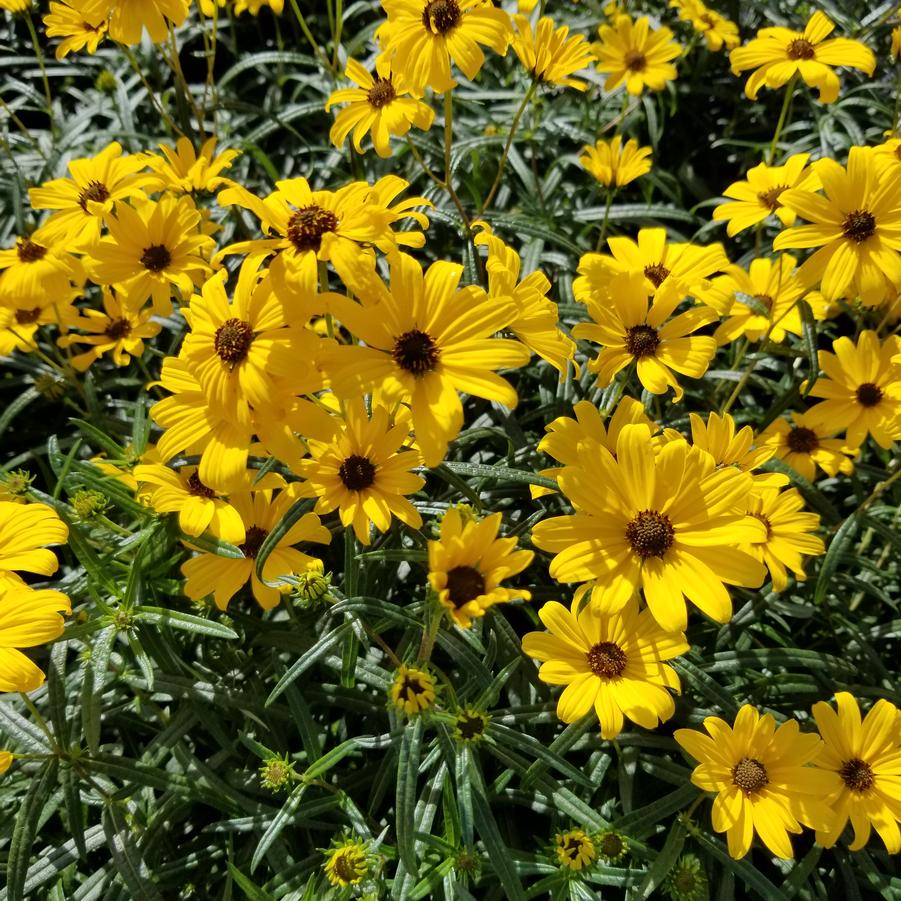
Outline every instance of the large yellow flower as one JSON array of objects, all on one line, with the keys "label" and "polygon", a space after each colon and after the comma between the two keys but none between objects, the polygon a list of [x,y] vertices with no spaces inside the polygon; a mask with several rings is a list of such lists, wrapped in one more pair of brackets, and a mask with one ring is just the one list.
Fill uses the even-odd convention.
[{"label": "large yellow flower", "polygon": [[168,37],[171,27],[183,24],[188,14],[190,0],[82,0],[81,8],[86,20],[97,26],[108,21],[109,36],[113,40],[130,46],[139,43],[145,28],[154,43],[161,43]]},{"label": "large yellow flower", "polygon": [[42,19],[45,26],[47,37],[63,37],[55,52],[56,60],[63,60],[68,53],[85,49],[91,54],[95,53],[99,44],[106,34],[108,24],[104,21],[95,24],[86,21],[81,9],[83,0],[70,0],[70,2],[50,2],[49,13],[45,14]]},{"label": "large yellow flower", "polygon": [[672,31],[666,27],[652,30],[647,15],[634,22],[627,14],[616,17],[615,28],[605,24],[599,27],[600,42],[591,45],[599,61],[597,67],[600,72],[609,74],[604,87],[610,92],[625,82],[627,92],[632,95],[640,95],[646,87],[656,91],[662,90],[667,82],[677,77],[677,70],[671,61],[680,55],[682,48],[672,40]]},{"label": "large yellow flower", "polygon": [[6,356],[17,350],[24,352],[32,352],[37,346],[36,337],[40,326],[53,325],[64,331],[77,319],[79,311],[72,303],[78,295],[73,289],[69,298],[47,296],[46,300],[29,309],[25,308],[14,309],[0,305],[0,356]]},{"label": "large yellow flower", "polygon": [[37,689],[44,683],[45,675],[28,657],[17,649],[37,646],[58,638],[64,630],[64,621],[60,613],[71,613],[70,599],[61,592],[53,590],[33,590],[21,584],[12,584],[0,581],[0,692],[27,692]]},{"label": "large yellow flower", "polygon": [[756,37],[743,46],[731,51],[730,58],[733,74],[738,75],[749,69],[755,69],[745,85],[745,94],[753,100],[762,86],[773,88],[782,87],[797,73],[812,88],[818,88],[820,101],[826,103],[834,102],[839,95],[840,81],[831,66],[844,66],[860,69],[872,76],[876,63],[873,52],[859,41],[843,38],[825,40],[836,26],[822,11],[816,10],[802,33],[782,27],[767,27],[759,30]]},{"label": "large yellow flower", "polygon": [[469,80],[475,79],[486,58],[479,45],[487,45],[501,56],[505,55],[513,35],[510,17],[504,10],[495,8],[488,0],[380,0],[389,20],[375,32],[383,51],[380,58],[390,62],[393,70],[403,76],[415,97],[421,97],[428,86],[440,94],[450,90],[456,85],[451,73],[450,62],[454,62]]},{"label": "large yellow flower", "polygon": [[759,587],[765,575],[765,567],[737,546],[739,542],[757,541],[766,537],[763,524],[744,513],[744,502],[752,477],[731,468],[716,469],[712,456],[682,440],[668,441],[656,455],[650,428],[637,424],[624,426],[618,436],[616,458],[605,447],[579,447],[579,465],[565,466],[558,476],[558,485],[576,509],[575,514],[551,518],[536,525],[531,535],[535,546],[556,554],[549,567],[552,578],[566,583],[599,580],[601,602],[611,608],[621,607],[640,586],[656,621],[667,631],[684,631],[687,621],[686,596],[716,622],[728,622],[733,610],[725,583]]},{"label": "large yellow flower", "polygon": [[854,471],[853,457],[858,453],[846,445],[846,441],[832,437],[842,428],[818,422],[808,414],[792,413],[792,424],[782,418],[776,420],[761,433],[760,442],[762,446],[774,447],[775,455],[810,483],[816,479],[817,466],[832,478],[840,474],[849,475]]},{"label": "large yellow flower", "polygon": [[701,763],[692,773],[692,782],[704,791],[717,793],[713,801],[712,820],[714,831],[727,833],[729,853],[734,859],[745,857],[751,846],[755,830],[769,850],[780,859],[794,857],[788,833],[801,833],[801,824],[820,829],[830,821],[830,810],[821,800],[830,786],[829,780],[822,772],[807,766],[820,752],[822,744],[815,735],[801,733],[796,720],[789,720],[777,728],[770,713],[761,717],[755,708],[746,704],[741,708],[732,727],[718,717],[706,717],[703,724],[709,735],[690,729],[678,729],[673,735],[685,751]]},{"label": "large yellow flower", "polygon": [[569,26],[556,27],[551,17],[540,17],[534,32],[530,20],[522,15],[515,15],[514,19],[516,32],[511,45],[523,65],[533,78],[547,84],[570,87],[582,91],[586,90],[587,82],[569,77],[574,73],[589,66],[594,58],[591,47],[583,35],[579,34],[569,37]]},{"label": "large yellow flower", "polygon": [[64,243],[40,227],[28,237],[19,237],[13,248],[0,250],[0,306],[22,309],[30,309],[50,303],[69,300],[73,295],[73,286],[78,287],[84,284],[84,272],[80,261],[68,252]]},{"label": "large yellow flower", "polygon": [[838,709],[837,714],[828,703],[820,702],[813,705],[813,714],[825,746],[814,763],[827,782],[822,791],[833,811],[832,822],[817,832],[817,841],[828,849],[834,845],[850,818],[854,831],[854,839],[850,847],[853,852],[866,846],[873,826],[882,839],[890,855],[897,855],[901,849],[901,713],[895,705],[883,699],[877,701],[862,722],[857,701],[847,691],[835,694]]},{"label": "large yellow flower", "polygon": [[609,188],[621,187],[650,172],[652,167],[650,147],[640,147],[636,139],[629,139],[623,146],[622,135],[615,135],[611,140],[599,139],[595,145],[587,145],[583,147],[583,154],[579,159],[579,164],[595,177],[599,183]]},{"label": "large yellow flower", "polygon": [[0,586],[25,584],[15,571],[20,570],[44,576],[52,575],[58,568],[58,561],[55,553],[45,546],[66,543],[69,529],[52,508],[42,503],[21,504],[9,502],[0,502]]},{"label": "large yellow flower", "polygon": [[589,602],[579,613],[579,601],[573,601],[570,611],[554,600],[542,606],[539,616],[551,634],[532,632],[522,638],[523,653],[543,660],[538,676],[546,683],[567,686],[558,700],[557,715],[564,723],[572,723],[593,709],[599,719],[602,739],[613,739],[622,731],[624,716],[646,729],[654,729],[673,715],[675,707],[669,688],[680,693],[680,681],[674,670],[663,662],[688,651],[689,646],[682,631],[663,631],[648,610],[639,611],[638,599],[633,596],[619,612],[605,613]]},{"label": "large yellow flower", "polygon": [[433,262],[425,275],[415,259],[399,252],[391,260],[391,291],[380,280],[371,282],[363,306],[339,297],[332,301],[332,309],[346,328],[368,346],[338,346],[326,364],[335,394],[349,397],[377,388],[385,404],[408,403],[411,408],[417,444],[428,467],[437,465],[462,426],[463,410],[458,391],[497,401],[511,408],[517,405],[516,391],[493,370],[520,367],[529,361],[529,351],[518,342],[490,337],[508,325],[517,315],[511,302],[488,297],[482,289],[472,286],[457,290],[464,267],[448,262]]},{"label": "large yellow flower", "polygon": [[402,78],[391,71],[390,63],[380,57],[374,76],[355,60],[348,59],[344,76],[356,84],[357,88],[345,88],[337,90],[330,95],[325,107],[327,112],[334,104],[350,103],[338,113],[328,137],[336,147],[342,147],[349,134],[353,130],[353,144],[358,153],[363,153],[362,138],[371,131],[373,146],[381,158],[391,158],[390,136],[404,137],[413,126],[425,131],[431,127],[434,119],[434,110],[422,101],[412,97]]},{"label": "large yellow flower", "polygon": [[470,628],[473,618],[483,617],[490,607],[516,599],[530,600],[532,594],[527,590],[502,587],[500,583],[522,572],[532,561],[535,552],[516,549],[517,538],[497,538],[503,515],[496,513],[479,520],[464,516],[458,508],[451,507],[443,517],[438,541],[429,541],[429,583],[456,624],[463,628]]}]

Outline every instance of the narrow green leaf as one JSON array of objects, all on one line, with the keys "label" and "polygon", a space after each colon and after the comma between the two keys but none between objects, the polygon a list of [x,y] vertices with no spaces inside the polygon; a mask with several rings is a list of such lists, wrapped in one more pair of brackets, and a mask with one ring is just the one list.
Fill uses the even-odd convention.
[{"label": "narrow green leaf", "polygon": [[419,866],[415,851],[414,834],[414,816],[417,794],[418,773],[424,724],[422,717],[415,717],[405,728],[402,735],[398,759],[395,826],[397,834],[397,847],[407,873],[417,879]]},{"label": "narrow green leaf", "polygon": [[133,611],[141,623],[161,625],[197,634],[216,638],[233,640],[238,638],[238,634],[230,628],[220,623],[201,617],[175,610],[149,606],[140,606]]},{"label": "narrow green leaf", "polygon": [[296,813],[307,787],[306,783],[301,783],[294,788],[285,803],[272,820],[261,837],[253,854],[250,865],[250,871],[252,874],[266,853],[279,836],[285,827],[294,820]]},{"label": "narrow green leaf", "polygon": [[229,874],[234,881],[250,901],[276,901],[275,897],[271,895],[255,884],[229,861],[228,866]]},{"label": "narrow green leaf", "polygon": [[352,623],[345,623],[324,635],[294,663],[278,681],[265,702],[265,706],[269,706],[284,692],[286,688],[319,659],[325,655],[335,644],[339,643],[352,627]]},{"label": "narrow green leaf", "polygon": [[814,591],[814,604],[821,605],[825,599],[833,577],[842,558],[848,550],[858,530],[861,511],[857,511],[846,519],[835,533],[828,545],[825,555],[820,562],[819,572]]}]

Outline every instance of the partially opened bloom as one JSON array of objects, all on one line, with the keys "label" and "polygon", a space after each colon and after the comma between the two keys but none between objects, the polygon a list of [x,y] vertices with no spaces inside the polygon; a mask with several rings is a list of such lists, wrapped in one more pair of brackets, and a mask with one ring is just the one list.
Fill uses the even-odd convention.
[{"label": "partially opened bloom", "polygon": [[474,79],[484,63],[485,57],[480,45],[488,46],[498,54],[505,55],[513,35],[510,17],[504,10],[496,8],[487,0],[380,0],[389,20],[375,32],[383,51],[381,58],[390,61],[392,70],[403,75],[415,97],[421,97],[428,86],[439,94],[451,90],[455,85],[450,66],[452,60],[470,80]]},{"label": "partially opened bloom", "polygon": [[70,0],[70,2],[50,2],[49,13],[45,14],[42,19],[45,26],[47,37],[63,37],[55,52],[56,60],[63,60],[68,53],[86,49],[89,54],[95,53],[100,42],[105,38],[108,24],[103,20],[95,24],[87,22],[81,10],[83,0]]},{"label": "partially opened bloom", "polygon": [[130,46],[139,43],[145,28],[154,43],[161,43],[168,37],[171,27],[182,25],[187,17],[190,0],[107,0],[82,0],[81,7],[86,20],[96,25],[107,21],[110,39]]},{"label": "partially opened bloom", "polygon": [[554,21],[546,16],[540,18],[534,30],[529,19],[522,15],[515,15],[514,19],[516,31],[512,41],[512,47],[522,64],[535,80],[549,84],[569,87],[582,91],[586,90],[587,82],[570,77],[573,73],[588,67],[594,60],[592,49],[584,36],[579,34],[569,37],[569,26],[555,27]]},{"label": "partially opened bloom", "polygon": [[640,147],[636,139],[629,139],[623,146],[622,135],[615,135],[611,140],[599,139],[594,146],[590,145],[583,146],[583,153],[578,162],[603,185],[609,188],[621,187],[650,172],[652,167],[650,147]]},{"label": "partially opened bloom", "polygon": [[368,849],[365,843],[355,840],[345,840],[326,851],[326,861],[323,868],[328,881],[332,886],[344,888],[359,884],[369,874],[369,864]]},{"label": "partially opened bloom", "polygon": [[429,708],[435,703],[436,697],[434,679],[428,671],[402,665],[395,671],[395,675],[389,690],[389,695],[393,704],[400,710],[410,716],[420,713]]},{"label": "partially opened bloom", "polygon": [[71,613],[70,599],[61,592],[53,590],[33,590],[22,584],[13,584],[0,581],[0,692],[28,692],[39,688],[44,682],[45,676],[38,666],[17,649],[34,647],[54,640],[62,634],[64,627],[62,615]]},{"label": "partially opened bloom", "polygon": [[434,110],[422,101],[411,96],[402,78],[392,71],[388,61],[380,57],[373,75],[354,59],[348,59],[345,77],[357,84],[356,88],[341,88],[331,93],[325,106],[327,112],[335,104],[350,104],[339,112],[328,136],[336,147],[342,147],[349,134],[353,132],[352,141],[357,152],[363,153],[362,139],[367,133],[371,134],[374,149],[381,158],[391,157],[390,136],[404,137],[413,126],[424,131],[430,128],[434,119]]},{"label": "partially opened bloom", "polygon": [[188,138],[180,136],[174,148],[166,144],[159,145],[163,155],[147,154],[147,161],[154,175],[147,178],[151,190],[167,190],[177,193],[210,192],[230,182],[222,174],[241,153],[236,149],[228,149],[216,154],[217,139],[213,137],[206,140],[198,152]]},{"label": "partially opened bloom", "polygon": [[723,48],[730,49],[741,43],[737,25],[714,10],[709,8],[699,0],[671,0],[670,6],[678,9],[680,19],[689,22],[695,30],[703,36],[708,49],[716,52]]},{"label": "partially opened bloom", "polygon": [[875,57],[871,50],[859,41],[846,38],[826,39],[836,26],[822,11],[816,10],[801,33],[782,27],[767,27],[759,30],[756,37],[743,46],[731,51],[730,58],[733,74],[738,75],[747,70],[754,69],[745,86],[745,93],[751,100],[756,99],[760,87],[778,88],[784,85],[797,73],[810,88],[818,88],[820,102],[832,103],[838,98],[840,82],[832,67],[841,66],[857,68],[872,76],[876,62]]},{"label": "partially opened bloom", "polygon": [[443,517],[438,541],[429,541],[429,582],[439,601],[449,612],[455,623],[463,628],[470,628],[473,618],[483,617],[490,607],[519,598],[528,601],[531,597],[530,591],[500,586],[502,582],[522,572],[532,562],[534,551],[516,550],[517,538],[497,538],[502,519],[500,512],[490,515],[480,520],[464,517],[459,509],[451,507]]},{"label": "partially opened bloom", "polygon": [[713,801],[712,824],[715,831],[726,832],[730,856],[737,859],[744,857],[750,849],[755,831],[773,855],[785,859],[794,856],[788,833],[799,834],[802,825],[821,829],[830,819],[830,812],[821,799],[830,783],[822,772],[807,766],[821,752],[822,744],[816,735],[800,733],[797,721],[789,720],[777,728],[771,714],[760,715],[754,707],[746,704],[740,710],[732,727],[718,717],[709,716],[704,719],[705,734],[699,730],[679,729],[673,735],[686,752],[701,763],[692,773],[691,781],[704,791],[717,793]]},{"label": "partially opened bloom", "polygon": [[599,27],[600,42],[591,45],[599,61],[597,67],[600,72],[608,74],[605,84],[606,91],[611,91],[623,84],[630,95],[640,95],[646,88],[657,91],[662,90],[667,82],[677,78],[677,69],[671,62],[682,53],[682,48],[672,40],[672,31],[666,27],[651,29],[648,16],[642,17],[635,22],[627,14],[616,17],[615,28],[605,24]]},{"label": "partially opened bloom", "polygon": [[15,571],[19,570],[44,576],[52,575],[58,568],[57,556],[46,546],[66,543],[69,529],[52,508],[42,503],[21,504],[9,502],[0,502],[0,586],[25,584]]},{"label": "partially opened bloom", "polygon": [[557,703],[557,715],[564,723],[572,723],[594,709],[601,727],[601,738],[614,739],[622,730],[625,717],[647,729],[654,729],[673,715],[675,708],[670,689],[681,692],[680,680],[674,670],[664,662],[688,651],[689,646],[682,631],[665,632],[647,609],[640,612],[637,598],[632,596],[620,611],[604,613],[590,602],[579,612],[579,601],[573,601],[570,610],[555,601],[545,604],[538,613],[549,633],[530,632],[522,638],[523,652],[543,661],[538,677],[549,684],[566,686]]},{"label": "partially opened bloom", "polygon": [[597,859],[598,855],[594,843],[589,835],[580,829],[574,829],[554,835],[554,851],[560,865],[568,870],[579,871],[586,867],[590,867]]},{"label": "partially opened bloom", "polygon": [[833,437],[842,427],[819,422],[806,413],[791,413],[792,423],[783,418],[777,419],[760,434],[760,445],[774,447],[775,455],[811,483],[817,478],[817,468],[822,469],[828,476],[849,475],[854,471],[853,458],[858,455],[856,451],[848,447],[844,440]]},{"label": "partially opened bloom", "polygon": [[850,818],[854,831],[854,838],[849,850],[858,851],[868,843],[872,827],[876,830],[890,855],[897,855],[901,849],[901,714],[895,705],[884,699],[877,700],[862,722],[858,703],[849,692],[839,692],[835,695],[837,712],[826,701],[813,704],[813,714],[825,746],[815,761],[815,766],[827,781],[823,790],[833,814],[830,823],[817,831],[817,841],[827,848],[833,847]]}]

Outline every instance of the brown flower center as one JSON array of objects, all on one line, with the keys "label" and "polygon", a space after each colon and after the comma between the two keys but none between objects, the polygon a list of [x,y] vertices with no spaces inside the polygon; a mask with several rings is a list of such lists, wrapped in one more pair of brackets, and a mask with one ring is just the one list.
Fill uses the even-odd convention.
[{"label": "brown flower center", "polygon": [[101,203],[106,201],[110,196],[110,192],[104,184],[92,179],[79,195],[78,203],[86,214],[88,213],[87,204],[90,201]]},{"label": "brown flower center", "polygon": [[132,327],[131,322],[125,318],[119,318],[111,320],[104,333],[110,338],[114,340],[120,340],[126,338],[131,333]]},{"label": "brown flower center", "polygon": [[587,660],[591,672],[598,677],[609,679],[619,677],[625,671],[627,660],[625,653],[619,645],[613,642],[605,641],[593,645],[587,653]]},{"label": "brown flower center", "polygon": [[654,284],[655,288],[659,288],[662,283],[670,273],[670,270],[661,263],[657,263],[652,265],[647,265],[644,269],[645,276]]},{"label": "brown flower center", "polygon": [[440,35],[445,35],[459,24],[462,17],[461,11],[457,0],[431,0],[424,8],[421,21],[427,30]]},{"label": "brown flower center", "polygon": [[876,221],[874,216],[867,210],[856,210],[848,214],[842,225],[842,232],[844,236],[853,240],[859,244],[871,237],[875,234],[876,226]]},{"label": "brown flower center", "polygon": [[392,356],[396,364],[402,369],[416,376],[421,376],[435,369],[439,358],[439,350],[434,340],[426,333],[418,329],[413,329],[399,336],[395,341]]},{"label": "brown flower center", "polygon": [[780,184],[762,192],[758,192],[757,196],[762,206],[766,207],[772,212],[783,206],[779,198],[782,193],[790,187],[784,184]]},{"label": "brown flower center", "polygon": [[376,468],[368,458],[354,454],[344,460],[339,469],[339,476],[346,487],[353,491],[361,491],[371,486],[375,480]]},{"label": "brown flower center", "polygon": [[872,407],[877,405],[883,398],[883,392],[881,388],[874,383],[868,382],[860,385],[856,391],[856,396],[859,403],[865,407]]},{"label": "brown flower center", "polygon": [[803,38],[798,38],[790,42],[787,48],[787,55],[790,60],[812,60],[815,56],[815,48],[809,41]]},{"label": "brown flower center", "polygon": [[628,328],[625,338],[625,345],[627,352],[637,358],[653,356],[660,343],[660,339],[656,329],[647,325],[639,325]]},{"label": "brown flower center", "polygon": [[253,327],[248,323],[236,318],[229,318],[215,331],[214,342],[214,348],[219,357],[233,368],[238,363],[245,359],[254,339]]},{"label": "brown flower center", "polygon": [[456,725],[461,737],[465,741],[471,741],[484,734],[486,723],[484,717],[477,714],[472,714],[464,712],[458,716]]},{"label": "brown flower center", "polygon": [[454,605],[458,609],[484,593],[485,589],[485,582],[481,573],[473,567],[464,565],[452,568],[447,574],[447,589],[449,598]]},{"label": "brown flower center", "polygon": [[368,101],[371,106],[376,109],[380,109],[395,100],[396,96],[396,92],[390,76],[388,78],[376,77],[373,85],[368,92]]},{"label": "brown flower center", "polygon": [[152,272],[160,272],[170,265],[172,259],[170,251],[163,245],[152,245],[143,251],[140,261],[145,268]]},{"label": "brown flower center", "polygon": [[324,209],[316,204],[295,210],[288,223],[287,235],[298,251],[319,251],[323,235],[337,231],[339,223],[337,216],[332,211]]},{"label": "brown flower center", "polygon": [[193,496],[211,499],[216,496],[215,491],[204,484],[200,479],[196,470],[188,479],[188,491]]},{"label": "brown flower center", "polygon": [[33,324],[39,319],[42,311],[41,307],[36,307],[30,310],[20,309],[15,312],[15,319],[18,324],[22,325]]},{"label": "brown flower center", "polygon": [[704,30],[710,30],[715,29],[717,23],[716,22],[713,17],[710,13],[703,13],[697,18],[708,27]]},{"label": "brown flower center", "polygon": [[[752,513],[751,515],[763,524],[766,529],[766,541],[770,541],[773,537],[773,531],[771,522],[767,516],[761,513]],[[754,543],[761,543],[759,542],[751,542]]]},{"label": "brown flower center", "polygon": [[399,689],[399,696],[408,700],[413,700],[418,696],[426,693],[428,689],[420,680],[417,676],[407,674],[404,677]]},{"label": "brown flower center", "polygon": [[839,771],[839,775],[845,783],[854,793],[865,793],[873,786],[875,779],[871,766],[861,758],[854,758],[843,763]]},{"label": "brown flower center", "polygon": [[806,427],[795,427],[786,435],[786,443],[791,451],[797,453],[811,453],[819,447],[819,439],[814,431]]},{"label": "brown flower center", "polygon": [[774,299],[769,294],[756,294],[752,297],[765,308],[767,314],[771,313],[774,303]]},{"label": "brown flower center", "polygon": [[32,263],[40,260],[47,254],[47,248],[26,238],[17,240],[16,250],[19,260],[24,263]]},{"label": "brown flower center", "polygon": [[333,870],[338,879],[345,883],[354,883],[359,881],[362,872],[361,863],[354,855],[344,852],[336,855],[333,862]]},{"label": "brown flower center", "polygon": [[624,56],[624,63],[626,68],[630,71],[636,73],[644,71],[647,66],[647,60],[644,54],[635,50],[628,50]]},{"label": "brown flower center", "polygon": [[662,558],[667,550],[672,546],[675,534],[674,528],[666,515],[650,510],[641,511],[626,527],[626,537],[630,544],[634,553],[643,559],[650,557]]},{"label": "brown flower center", "polygon": [[744,756],[735,766],[732,771],[733,784],[739,787],[747,794],[757,792],[767,785],[769,780],[765,766],[757,759]]},{"label": "brown flower center", "polygon": [[256,559],[256,558],[263,543],[269,532],[257,526],[253,526],[246,530],[245,542],[238,547],[247,559]]}]

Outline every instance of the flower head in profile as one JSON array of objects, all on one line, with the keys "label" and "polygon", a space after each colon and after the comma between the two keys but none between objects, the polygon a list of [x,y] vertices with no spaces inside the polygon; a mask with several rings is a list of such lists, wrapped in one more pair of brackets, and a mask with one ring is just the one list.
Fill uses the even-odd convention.
[{"label": "flower head in profile", "polygon": [[451,507],[443,517],[438,541],[429,541],[429,583],[438,596],[439,603],[448,610],[455,623],[463,628],[470,628],[473,618],[483,617],[490,607],[519,598],[529,600],[532,596],[528,590],[502,587],[502,582],[519,574],[532,562],[534,551],[516,550],[517,538],[497,538],[502,519],[501,513],[495,513],[480,520],[464,518],[458,509]]},{"label": "flower head in profile", "polygon": [[163,155],[148,154],[148,162],[153,175],[150,181],[150,189],[155,191],[166,190],[177,193],[211,192],[228,183],[228,179],[222,175],[223,170],[230,168],[233,162],[241,153],[236,149],[228,149],[216,154],[217,139],[213,137],[206,140],[198,152],[188,138],[180,136],[174,147],[163,143],[159,145]]},{"label": "flower head in profile", "polygon": [[535,80],[551,85],[563,86],[585,91],[588,83],[571,77],[573,73],[588,67],[595,60],[591,47],[583,35],[569,36],[569,26],[556,27],[554,21],[546,16],[540,18],[534,30],[530,21],[525,15],[515,15],[514,20],[516,31],[512,41],[512,48],[525,68]]},{"label": "flower head in profile", "polygon": [[682,48],[672,40],[672,31],[666,27],[651,29],[649,17],[643,16],[635,22],[626,14],[616,17],[615,26],[603,25],[599,27],[600,42],[591,46],[598,60],[597,70],[607,74],[605,89],[610,92],[624,83],[629,94],[638,96],[647,88],[656,91],[662,90],[668,82],[677,78],[677,71],[672,61],[681,54]]},{"label": "flower head in profile", "polygon": [[784,227],[793,225],[797,215],[794,210],[784,205],[780,198],[783,192],[795,188],[813,191],[820,189],[820,181],[812,167],[808,166],[809,153],[801,153],[790,156],[781,166],[769,166],[763,162],[748,170],[744,180],[733,182],[723,192],[723,196],[729,198],[729,202],[719,204],[713,211],[713,220],[727,222],[727,234],[732,237],[744,230],[767,220],[771,215],[775,215]]},{"label": "flower head in profile", "polygon": [[47,36],[64,38],[55,50],[56,60],[62,60],[71,52],[77,52],[84,49],[90,54],[94,54],[106,34],[107,24],[105,20],[92,24],[86,20],[81,10],[83,0],[69,0],[69,2],[49,2],[49,12],[42,17]]},{"label": "flower head in profile", "polygon": [[791,413],[791,421],[781,418],[777,419],[760,434],[760,445],[774,448],[775,456],[783,461],[806,480],[812,483],[817,477],[817,468],[831,477],[851,474],[854,470],[854,458],[858,453],[847,446],[844,440],[833,437],[841,428],[817,421],[806,413]]},{"label": "flower head in profile", "polygon": [[622,135],[615,135],[611,140],[598,140],[595,145],[587,145],[583,147],[583,154],[579,159],[580,165],[593,175],[598,182],[608,188],[618,188],[626,185],[652,170],[651,147],[640,147],[636,139],[630,139],[623,145]]},{"label": "flower head in profile", "polygon": [[485,61],[484,53],[479,45],[488,46],[501,56],[505,56],[513,34],[510,16],[487,0],[380,0],[389,20],[375,32],[383,52],[379,59],[388,61],[393,71],[402,74],[414,97],[421,97],[428,86],[439,94],[451,90],[455,85],[450,66],[454,62],[470,81],[475,78]]},{"label": "flower head in profile", "polygon": [[709,50],[716,52],[724,48],[729,49],[735,47],[740,43],[740,39],[737,25],[714,10],[710,9],[700,0],[671,0],[670,6],[678,9],[679,18],[691,24],[695,31],[702,35]]},{"label": "flower head in profile", "polygon": [[835,695],[837,711],[827,702],[813,704],[813,715],[825,746],[813,764],[827,781],[823,791],[833,812],[831,823],[817,831],[817,841],[827,848],[833,847],[850,818],[854,831],[854,838],[849,850],[858,851],[868,843],[872,827],[876,830],[890,855],[897,855],[901,849],[901,713],[895,705],[884,699],[878,700],[862,721],[858,703],[849,692],[839,692]]},{"label": "flower head in profile", "polygon": [[785,859],[794,857],[789,833],[801,833],[801,824],[820,829],[830,821],[830,812],[822,800],[830,781],[822,772],[807,766],[820,752],[823,743],[814,735],[801,733],[796,720],[790,720],[777,727],[771,714],[760,715],[754,707],[746,704],[739,711],[732,727],[718,717],[710,716],[704,719],[705,734],[699,730],[677,729],[673,736],[686,752],[700,762],[691,775],[692,782],[704,791],[717,793],[713,801],[712,824],[715,831],[726,832],[729,852],[736,859],[744,857],[750,849],[755,831],[773,855]]},{"label": "flower head in profile", "polygon": [[7,585],[24,585],[23,581],[16,572],[20,570],[42,576],[49,576],[56,572],[59,565],[56,554],[46,546],[66,543],[68,536],[68,527],[50,506],[40,503],[23,504],[0,501],[0,587]]},{"label": "flower head in profile", "polygon": [[149,34],[151,41],[158,44],[166,40],[172,27],[182,25],[187,17],[191,0],[146,0],[136,5],[130,0],[81,0],[80,7],[85,19],[96,26],[107,21],[109,36],[112,40],[130,46],[140,43],[144,30]]},{"label": "flower head in profile", "polygon": [[359,884],[369,875],[370,864],[368,846],[363,841],[348,839],[344,839],[325,852],[326,861],[323,867],[328,881],[332,886],[343,888]]},{"label": "flower head in profile", "polygon": [[674,670],[664,662],[688,651],[689,647],[682,632],[665,632],[646,608],[640,612],[637,597],[633,595],[618,612],[603,613],[596,604],[588,603],[579,611],[579,602],[574,600],[569,611],[556,600],[545,604],[538,613],[549,633],[532,632],[523,637],[522,645],[524,653],[543,661],[538,677],[550,685],[567,685],[557,702],[557,715],[564,723],[572,723],[593,709],[599,719],[602,739],[614,739],[622,730],[625,717],[648,729],[654,729],[673,715],[675,707],[670,690],[681,692],[680,681]]},{"label": "flower head in profile", "polygon": [[595,845],[591,837],[581,829],[571,829],[566,831],[555,834],[553,842],[554,853],[560,866],[567,870],[577,872],[592,865],[597,859],[598,855]]},{"label": "flower head in profile", "polygon": [[776,88],[783,86],[795,75],[799,75],[809,87],[818,89],[820,102],[831,103],[839,97],[840,81],[832,67],[842,66],[856,68],[872,76],[876,63],[874,53],[859,41],[846,38],[827,39],[836,26],[822,11],[816,10],[801,33],[782,27],[767,27],[759,30],[756,37],[743,46],[733,49],[729,55],[733,74],[738,75],[747,70],[754,69],[745,86],[745,94],[754,101],[761,86]]},{"label": "flower head in profile", "polygon": [[394,678],[389,690],[389,697],[396,708],[409,716],[415,715],[429,709],[436,701],[434,678],[425,670],[401,665],[395,672]]}]

